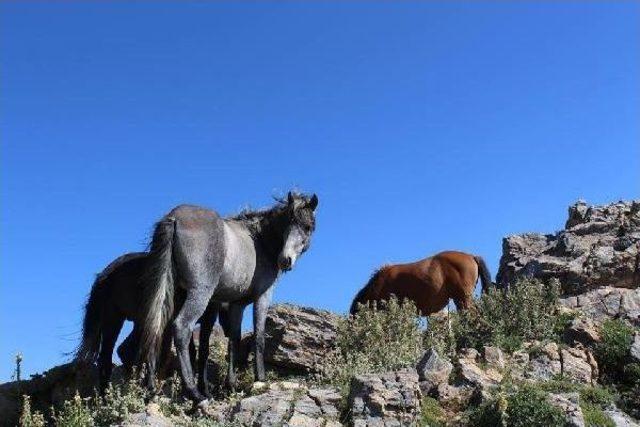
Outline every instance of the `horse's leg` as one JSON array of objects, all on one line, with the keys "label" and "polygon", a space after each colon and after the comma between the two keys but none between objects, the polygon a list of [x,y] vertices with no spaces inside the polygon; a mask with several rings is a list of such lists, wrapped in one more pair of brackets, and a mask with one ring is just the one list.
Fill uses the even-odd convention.
[{"label": "horse's leg", "polygon": [[102,336],[100,353],[98,359],[99,382],[100,392],[103,393],[106,389],[110,380],[112,371],[112,356],[114,347],[118,336],[124,322],[124,317],[112,312],[113,313],[108,314],[104,324]]},{"label": "horse's leg", "polygon": [[207,376],[207,363],[209,355],[209,350],[210,338],[213,327],[217,317],[218,309],[218,304],[210,303],[201,320],[201,325],[200,329],[198,355],[198,389],[202,394],[208,398],[211,397],[209,392]]},{"label": "horse's leg", "polygon": [[228,371],[226,381],[227,385],[231,390],[235,389],[236,384],[235,363],[238,359],[237,354],[239,350],[239,346],[241,334],[241,326],[244,308],[244,305],[232,303],[228,306],[227,315],[228,339]]},{"label": "horse's leg", "polygon": [[254,346],[255,350],[254,371],[256,381],[265,381],[266,377],[264,363],[264,353],[265,339],[264,335],[265,331],[265,325],[267,313],[272,296],[273,287],[269,287],[254,303],[254,310],[253,314],[254,318]]},{"label": "horse's leg", "polygon": [[[189,345],[196,322],[204,313],[217,283],[217,278],[213,286],[193,286],[188,290],[186,299],[179,313],[173,322],[173,334],[182,378],[187,396],[195,402],[201,402],[207,400],[197,389],[193,373],[189,352]],[[204,319],[203,324],[209,320]]]}]

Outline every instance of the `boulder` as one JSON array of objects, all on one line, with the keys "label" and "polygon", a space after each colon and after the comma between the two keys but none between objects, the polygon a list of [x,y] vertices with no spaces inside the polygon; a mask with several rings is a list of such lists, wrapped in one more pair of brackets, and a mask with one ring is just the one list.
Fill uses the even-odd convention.
[{"label": "boulder", "polygon": [[421,396],[418,373],[413,369],[405,369],[397,371],[380,374],[357,375],[351,382],[348,402],[354,427],[375,426],[399,426],[410,425],[415,422],[419,414]]},{"label": "boulder", "polygon": [[468,384],[476,389],[485,397],[489,397],[489,389],[499,384],[503,377],[501,373],[496,369],[484,363],[484,367],[479,364],[479,353],[474,349],[464,349],[461,354],[458,360],[458,367],[459,379],[464,384]]},{"label": "boulder", "polygon": [[[265,326],[265,363],[270,367],[283,373],[292,374],[307,374],[321,371],[321,364],[328,352],[335,348],[337,326],[341,316],[328,311],[306,307],[301,307],[289,304],[278,304],[270,307],[268,313]],[[243,338],[242,351],[245,355],[251,350],[252,335],[250,334]]]},{"label": "boulder", "polygon": [[640,287],[640,274],[638,261],[640,257],[640,201],[620,202],[602,206],[588,206],[584,201],[579,201],[569,208],[569,216],[564,229],[554,234],[540,234],[530,233],[510,236],[503,239],[503,252],[496,281],[503,286],[513,282],[520,277],[532,277],[542,279],[556,278],[561,281],[564,291],[570,293],[581,293],[600,286],[635,288]]},{"label": "boulder", "polygon": [[452,363],[446,359],[440,356],[433,347],[425,352],[418,362],[416,367],[418,374],[420,383],[420,387],[423,393],[427,394],[435,390],[441,383],[446,383],[453,368]]}]

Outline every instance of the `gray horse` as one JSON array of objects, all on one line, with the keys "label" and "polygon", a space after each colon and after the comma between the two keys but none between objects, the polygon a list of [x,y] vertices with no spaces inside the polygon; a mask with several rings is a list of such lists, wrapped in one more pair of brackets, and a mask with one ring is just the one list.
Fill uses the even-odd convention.
[{"label": "gray horse", "polygon": [[[264,328],[267,310],[271,300],[274,284],[280,272],[291,270],[299,256],[308,249],[315,226],[315,212],[318,202],[317,195],[307,196],[290,192],[286,200],[280,200],[269,210],[246,212],[232,218],[222,218],[214,211],[196,206],[182,205],[175,208],[161,219],[155,226],[144,284],[141,342],[141,357],[148,365],[150,385],[153,389],[156,360],[170,321],[182,377],[188,397],[198,404],[207,400],[196,386],[188,350],[191,334],[196,322],[204,315],[202,326],[206,332],[210,326],[205,312],[211,300],[228,304],[230,384],[234,385],[233,363],[239,347],[242,312],[245,305],[254,303],[254,322],[255,378],[262,382],[265,378],[263,354],[264,348]],[[184,289],[186,296],[174,317],[174,297],[178,287]],[[201,348],[209,343],[200,342]]]}]

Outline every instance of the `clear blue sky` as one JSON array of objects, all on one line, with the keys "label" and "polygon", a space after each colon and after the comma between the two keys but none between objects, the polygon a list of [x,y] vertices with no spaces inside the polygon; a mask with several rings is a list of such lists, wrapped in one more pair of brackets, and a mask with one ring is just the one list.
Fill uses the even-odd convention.
[{"label": "clear blue sky", "polygon": [[32,373],[62,362],[79,337],[83,301],[97,272],[121,253],[144,249],[152,223],[173,206],[185,202],[206,205],[228,215],[247,205],[258,207],[270,204],[270,196],[295,186],[319,194],[318,228],[311,249],[277,285],[274,299],[344,312],[373,269],[383,263],[415,260],[444,249],[460,249],[485,256],[495,276],[504,235],[528,231],[552,232],[564,224],[567,205],[579,198],[598,203],[640,197],[640,3],[620,2],[502,2],[474,3],[277,3],[228,4],[216,2],[46,3],[1,2],[0,21],[1,252],[0,257],[0,382],[10,379],[14,352],[23,351],[25,372]]}]

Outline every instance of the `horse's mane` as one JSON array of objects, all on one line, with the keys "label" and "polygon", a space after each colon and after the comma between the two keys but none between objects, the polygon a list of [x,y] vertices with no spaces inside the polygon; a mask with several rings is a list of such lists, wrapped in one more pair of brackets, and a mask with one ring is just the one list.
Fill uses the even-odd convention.
[{"label": "horse's mane", "polygon": [[243,209],[237,214],[231,216],[228,218],[243,223],[250,229],[252,233],[257,233],[261,230],[263,223],[269,223],[273,220],[281,216],[282,213],[286,211],[288,204],[286,199],[278,198],[274,197],[276,204],[269,208],[254,209],[248,208]]},{"label": "horse's mane", "polygon": [[389,265],[385,264],[380,267],[373,272],[368,281],[358,292],[354,298],[351,305],[350,310],[350,314],[355,314],[358,305],[364,297],[365,293],[369,290],[369,288],[375,280],[377,280],[379,276]]}]

